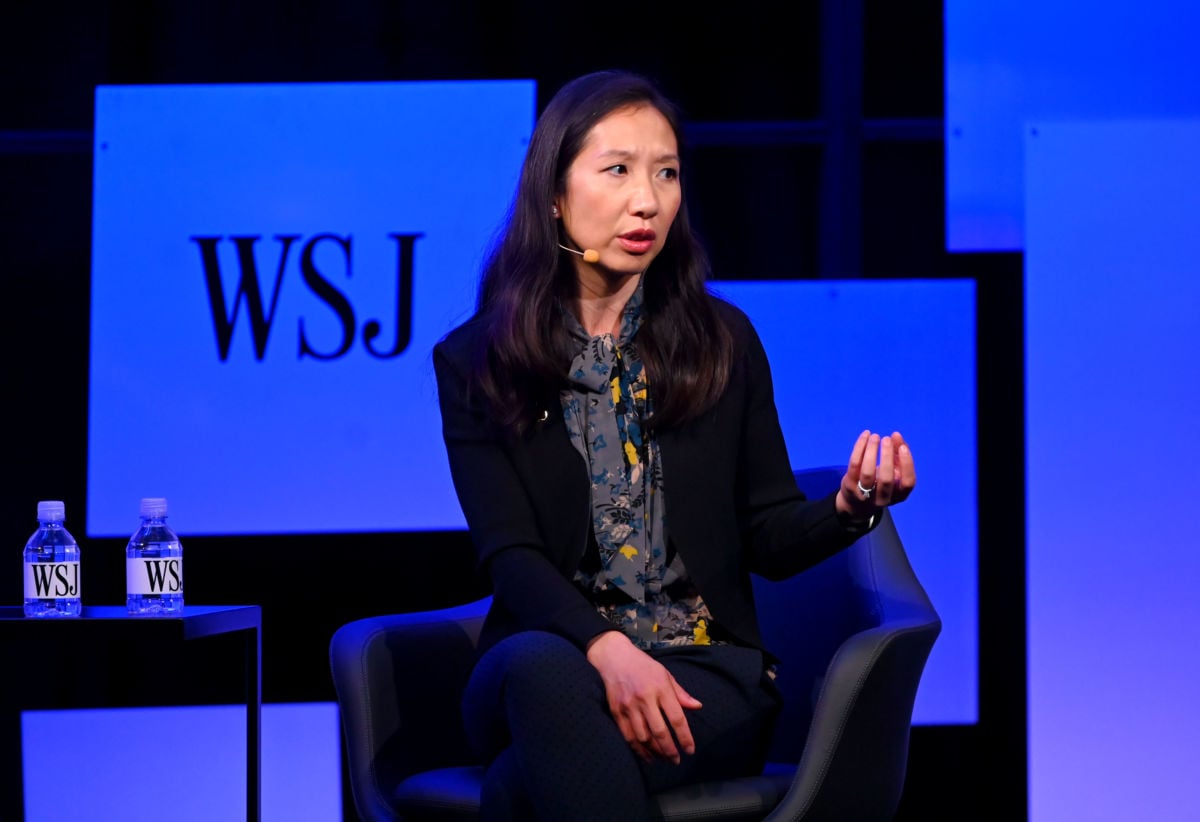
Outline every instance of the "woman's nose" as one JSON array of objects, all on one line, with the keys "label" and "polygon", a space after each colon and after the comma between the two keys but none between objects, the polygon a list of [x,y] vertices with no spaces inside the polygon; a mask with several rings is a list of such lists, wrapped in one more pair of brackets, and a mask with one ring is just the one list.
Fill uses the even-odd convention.
[{"label": "woman's nose", "polygon": [[659,199],[651,183],[643,183],[631,194],[630,203],[630,213],[645,218],[653,217],[659,210]]}]

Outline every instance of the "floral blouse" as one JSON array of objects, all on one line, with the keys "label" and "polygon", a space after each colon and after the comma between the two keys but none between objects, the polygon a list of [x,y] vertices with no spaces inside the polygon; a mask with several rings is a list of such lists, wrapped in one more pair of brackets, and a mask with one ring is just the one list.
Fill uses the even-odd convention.
[{"label": "floral blouse", "polygon": [[600,612],[643,649],[686,644],[715,644],[711,614],[689,579],[680,557],[668,548],[663,480],[657,442],[645,433],[642,423],[652,410],[648,379],[634,339],[642,323],[642,291],[640,283],[624,309],[618,335],[589,336],[572,313],[564,308],[565,322],[580,346],[569,370],[569,387],[560,393],[564,417],[572,443],[585,461],[590,480],[594,538],[574,579]]}]

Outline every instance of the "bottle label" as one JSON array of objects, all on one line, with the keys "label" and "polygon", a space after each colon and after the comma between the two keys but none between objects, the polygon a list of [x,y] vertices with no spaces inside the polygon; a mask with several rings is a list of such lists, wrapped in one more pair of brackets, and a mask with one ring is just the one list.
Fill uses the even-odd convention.
[{"label": "bottle label", "polygon": [[152,595],[175,594],[182,592],[182,557],[155,557],[127,558],[126,575],[127,595]]},{"label": "bottle label", "polygon": [[27,562],[24,566],[24,595],[26,599],[43,599],[80,598],[79,561],[69,562]]}]

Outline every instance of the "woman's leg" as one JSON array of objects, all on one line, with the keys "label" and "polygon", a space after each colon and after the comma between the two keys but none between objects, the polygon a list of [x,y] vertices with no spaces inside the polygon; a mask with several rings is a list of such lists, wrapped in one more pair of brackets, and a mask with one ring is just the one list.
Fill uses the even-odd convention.
[{"label": "woman's leg", "polygon": [[484,818],[488,820],[609,820],[631,822],[649,817],[647,796],[679,785],[759,773],[780,704],[776,690],[765,680],[760,652],[732,646],[687,646],[654,653],[686,690],[702,702],[703,708],[686,712],[697,750],[678,765],[664,761],[641,764],[621,735],[608,710],[602,680],[581,651],[562,637],[542,632],[524,632],[501,641],[481,659],[471,677],[463,704],[467,735],[478,754],[491,763],[484,784]]},{"label": "woman's leg", "polygon": [[624,822],[648,819],[646,792],[639,763],[608,712],[603,683],[583,652],[566,640],[550,633],[531,631],[510,636],[489,650],[476,665],[463,700],[466,733],[477,753],[491,764],[485,777],[483,801],[485,820],[527,820],[531,818],[561,822],[578,820]]}]

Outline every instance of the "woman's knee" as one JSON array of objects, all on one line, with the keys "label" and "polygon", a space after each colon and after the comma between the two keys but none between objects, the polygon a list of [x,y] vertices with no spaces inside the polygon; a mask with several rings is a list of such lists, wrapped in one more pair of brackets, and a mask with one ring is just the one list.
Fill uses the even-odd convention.
[{"label": "woman's knee", "polygon": [[527,722],[534,719],[554,723],[563,721],[579,712],[584,702],[603,702],[603,683],[581,650],[561,636],[542,631],[526,631],[505,638],[486,652],[476,665],[464,696],[463,709],[464,723],[471,747],[487,761],[512,741],[511,723],[516,716]]},{"label": "woman's knee", "polygon": [[492,664],[496,665],[504,690],[511,698],[547,700],[580,691],[600,682],[598,674],[587,660],[583,651],[563,637],[543,631],[525,631],[506,638],[488,652],[480,663],[484,665],[487,657],[495,654]]}]

